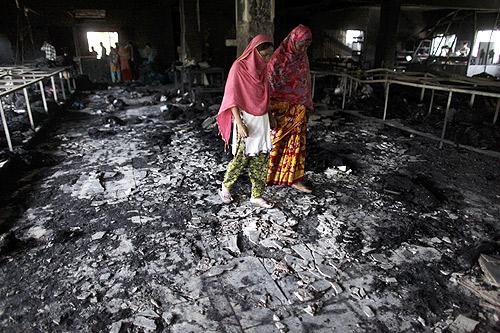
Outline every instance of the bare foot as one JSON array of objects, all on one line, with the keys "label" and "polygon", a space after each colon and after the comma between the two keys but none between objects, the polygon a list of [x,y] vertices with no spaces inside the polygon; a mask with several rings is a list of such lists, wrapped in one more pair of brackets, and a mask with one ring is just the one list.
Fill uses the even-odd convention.
[{"label": "bare foot", "polygon": [[233,200],[233,199],[228,189],[223,185],[222,184],[222,188],[218,191],[218,193],[221,198],[223,203],[228,204],[232,202]]},{"label": "bare foot", "polygon": [[268,202],[262,198],[251,198],[250,201],[253,204],[262,208],[264,208],[269,209],[274,207],[274,204]]},{"label": "bare foot", "polygon": [[311,189],[305,185],[301,182],[299,182],[291,186],[299,191],[306,193],[312,193],[312,189]]}]

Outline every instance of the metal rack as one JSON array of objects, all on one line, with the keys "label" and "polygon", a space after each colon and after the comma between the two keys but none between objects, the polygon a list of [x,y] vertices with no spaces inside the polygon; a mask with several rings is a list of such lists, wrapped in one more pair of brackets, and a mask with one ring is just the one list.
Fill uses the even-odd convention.
[{"label": "metal rack", "polygon": [[[196,99],[198,93],[223,93],[225,81],[224,69],[216,67],[204,68],[193,68],[182,66],[177,66],[174,72],[175,86],[176,89],[180,89],[183,93],[186,91],[190,93],[192,98]],[[209,84],[206,86],[202,84],[204,77],[207,78]]]},{"label": "metal rack", "polygon": [[449,118],[449,112],[453,94],[456,93],[470,95],[469,104],[472,107],[476,96],[488,97],[497,99],[496,108],[492,122],[494,126],[498,119],[500,111],[500,83],[485,79],[454,76],[442,77],[429,73],[413,72],[398,72],[390,69],[381,68],[365,71],[359,71],[350,73],[346,72],[324,71],[311,71],[313,87],[313,97],[316,77],[333,76],[341,77],[341,85],[343,93],[342,104],[342,111],[345,107],[346,97],[352,95],[353,90],[355,91],[359,84],[384,84],[384,102],[383,121],[386,121],[390,89],[390,85],[397,85],[420,88],[420,101],[423,101],[427,90],[431,91],[428,115],[432,112],[434,100],[435,91],[440,91],[447,92],[448,96],[443,126],[439,140],[439,146],[441,149],[444,143],[449,143],[445,138],[446,131]]},{"label": "metal rack", "polygon": [[[32,87],[39,90],[45,111],[48,112],[47,99],[45,93],[45,85],[49,80],[53,91],[54,102],[59,103],[58,89],[58,85],[64,101],[67,99],[67,95],[73,93],[76,89],[76,83],[72,75],[69,67],[50,68],[44,69],[27,66],[2,66],[0,69],[0,114],[9,150],[13,151],[13,147],[7,122],[5,115],[5,109],[3,105],[2,98],[21,90],[23,91],[26,104],[27,112],[31,128],[34,130],[36,129],[32,114],[31,107],[29,99],[28,88]],[[58,78],[59,83],[56,85],[56,78]]]}]

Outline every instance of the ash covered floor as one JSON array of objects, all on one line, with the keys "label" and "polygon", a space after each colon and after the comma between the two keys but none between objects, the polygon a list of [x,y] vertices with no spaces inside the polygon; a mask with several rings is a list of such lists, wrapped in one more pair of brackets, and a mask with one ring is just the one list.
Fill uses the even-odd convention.
[{"label": "ash covered floor", "polygon": [[[110,112],[104,110],[109,94],[119,97],[127,93],[119,87],[85,96],[86,109],[66,112],[52,127],[44,139],[18,158],[23,172],[9,198],[3,193],[3,223],[11,228],[0,237],[0,329],[6,332],[102,332],[454,332],[475,327],[476,332],[493,332],[498,318],[498,290],[488,285],[477,262],[480,253],[497,254],[500,210],[500,161],[469,152],[448,148],[439,151],[437,144],[368,122],[320,112],[310,116],[306,176],[316,190],[311,196],[280,186],[267,188],[267,195],[277,203],[276,209],[264,210],[248,204],[249,182],[242,179],[236,189],[237,202],[223,206],[217,194],[229,156],[225,154],[213,123],[213,111],[189,110],[182,120],[154,101]],[[136,100],[152,94],[146,91],[134,96]]]}]

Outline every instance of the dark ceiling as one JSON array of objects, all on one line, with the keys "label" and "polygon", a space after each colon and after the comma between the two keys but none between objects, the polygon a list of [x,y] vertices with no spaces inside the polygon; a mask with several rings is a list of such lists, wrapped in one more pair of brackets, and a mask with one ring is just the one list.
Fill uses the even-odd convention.
[{"label": "dark ceiling", "polygon": [[[177,4],[180,0],[4,0],[13,5],[17,2],[24,3],[26,7],[39,10],[48,9],[101,9],[121,7],[135,8],[139,6],[158,5],[165,5],[165,3]],[[280,0],[276,0],[276,11],[301,10],[305,10],[304,15],[308,14],[312,11],[325,11],[343,8],[365,6],[379,6],[383,0]],[[498,10],[500,7],[500,0],[414,0],[385,0],[390,2],[399,1],[403,7],[419,7],[431,9],[471,9]],[[228,5],[234,1],[227,0]],[[198,0],[201,1],[212,1],[210,0]]]},{"label": "dark ceiling", "polygon": [[[51,9],[103,9],[121,7],[133,7],[164,4],[169,3],[176,4],[179,0],[106,0],[17,0],[21,3],[24,3],[25,7],[36,9],[42,9],[46,8]],[[16,0],[5,0],[11,2],[16,2]]]},{"label": "dark ceiling", "polygon": [[[446,0],[385,0],[387,1],[394,2],[399,1],[403,7],[420,7],[432,9],[471,9],[498,10],[500,7],[500,0],[452,0],[454,1]],[[338,1],[332,0],[276,0],[276,5],[277,9],[285,9],[299,8],[307,10],[321,11],[348,7],[365,6],[377,6],[381,4],[383,0],[342,0]]]}]

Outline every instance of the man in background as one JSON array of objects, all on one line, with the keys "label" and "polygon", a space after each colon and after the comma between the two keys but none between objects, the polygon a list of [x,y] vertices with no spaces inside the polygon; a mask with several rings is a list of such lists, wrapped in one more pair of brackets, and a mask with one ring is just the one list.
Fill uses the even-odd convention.
[{"label": "man in background", "polygon": [[111,77],[113,83],[117,83],[120,82],[121,78],[120,59],[119,60],[118,50],[119,46],[117,42],[116,44],[116,48],[111,47],[110,53],[109,56],[109,63],[110,67]]},{"label": "man in background", "polygon": [[464,42],[462,47],[459,51],[460,55],[464,57],[469,55],[470,49],[468,45],[468,42]]},{"label": "man in background", "polygon": [[49,66],[55,66],[56,56],[56,50],[54,46],[47,41],[44,41],[44,42],[41,48],[41,51],[45,52],[45,59],[46,59]]},{"label": "man in background", "polygon": [[91,48],[90,55],[95,58],[97,58],[98,54],[94,48],[93,45]]},{"label": "man in background", "polygon": [[156,55],[156,51],[153,49],[149,43],[148,42],[142,50],[142,58],[143,58],[145,63],[148,64],[152,64],[154,61]]},{"label": "man in background", "polygon": [[103,59],[107,57],[107,50],[104,45],[103,42],[100,42],[101,52],[101,59]]}]

